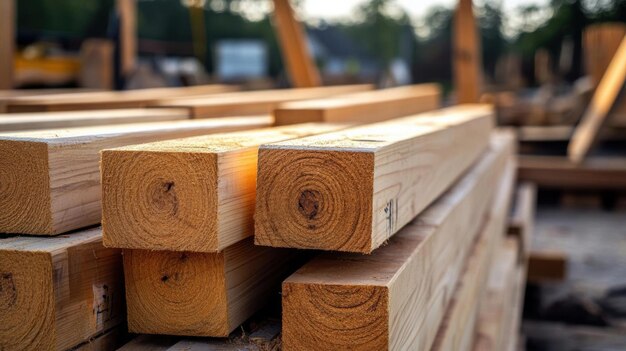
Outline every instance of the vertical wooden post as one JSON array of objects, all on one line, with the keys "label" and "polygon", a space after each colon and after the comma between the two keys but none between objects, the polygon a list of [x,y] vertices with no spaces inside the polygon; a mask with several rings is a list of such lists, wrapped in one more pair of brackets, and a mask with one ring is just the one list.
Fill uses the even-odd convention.
[{"label": "vertical wooden post", "polygon": [[475,103],[479,101],[481,79],[480,75],[481,69],[481,58],[480,41],[478,36],[476,22],[473,13],[471,0],[459,0],[455,13],[454,22],[453,50],[454,79],[457,98],[457,103]]},{"label": "vertical wooden post", "polygon": [[136,0],[116,0],[117,11],[120,19],[120,57],[121,71],[122,75],[126,76],[134,71],[136,63],[137,42],[136,25]]},{"label": "vertical wooden post", "polygon": [[274,15],[276,29],[280,43],[283,59],[285,62],[293,87],[315,87],[321,85],[320,75],[309,51],[306,40],[306,35],[302,26],[296,21],[293,10],[288,0],[274,0]]},{"label": "vertical wooden post", "polygon": [[0,0],[0,89],[13,89],[14,73],[14,59],[16,6],[15,0]]}]

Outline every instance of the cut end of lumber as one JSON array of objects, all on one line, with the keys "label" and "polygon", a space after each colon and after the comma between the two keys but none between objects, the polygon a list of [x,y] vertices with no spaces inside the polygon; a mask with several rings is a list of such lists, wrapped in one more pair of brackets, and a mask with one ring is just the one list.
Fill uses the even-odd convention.
[{"label": "cut end of lumber", "polygon": [[215,201],[205,201],[217,198],[217,154],[205,152],[155,152],[136,150],[128,152],[123,149],[102,150],[101,156],[103,233],[104,244],[109,247],[159,249],[175,247],[183,251],[189,249],[186,245],[191,245],[199,251],[197,246],[200,242],[205,250],[217,247],[217,237],[210,234],[217,230],[217,206]]},{"label": "cut end of lumber", "polygon": [[[344,152],[339,151],[324,153],[303,150],[275,149],[271,150],[261,147],[259,151],[257,182],[257,196],[255,224],[255,244],[260,245],[282,247],[317,248],[324,247],[329,250],[346,251],[356,250],[370,252],[371,243],[370,236],[372,221],[372,207],[369,201],[373,195],[373,175],[369,170],[373,168],[374,154],[369,152],[348,151]],[[367,233],[367,235],[352,235],[356,233]]]},{"label": "cut end of lumber", "polygon": [[324,349],[342,349],[349,345],[352,350],[387,350],[389,342],[388,337],[389,322],[387,318],[389,305],[387,288],[379,286],[355,285],[300,284],[288,280],[283,285],[283,346],[285,350],[311,350],[320,349],[320,345],[324,345]]},{"label": "cut end of lumber", "polygon": [[46,143],[12,140],[0,140],[0,190],[0,233],[27,233],[47,235],[54,234],[53,230],[49,186],[48,147]]},{"label": "cut end of lumber", "polygon": [[183,253],[177,252],[134,250],[124,250],[124,269],[128,310],[128,321],[129,331],[134,333],[204,336],[228,336],[230,330],[226,327],[228,323],[227,299],[224,278],[224,254]]},{"label": "cut end of lumber", "polygon": [[48,349],[55,344],[54,322],[55,318],[55,302],[53,297],[52,266],[52,256],[47,252],[25,252],[0,250],[0,320],[2,327],[0,331],[0,348],[15,349]]}]

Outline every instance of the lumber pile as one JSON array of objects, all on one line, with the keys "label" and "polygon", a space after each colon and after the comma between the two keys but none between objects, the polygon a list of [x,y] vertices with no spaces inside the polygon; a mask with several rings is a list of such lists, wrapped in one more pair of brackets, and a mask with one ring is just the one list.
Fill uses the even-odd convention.
[{"label": "lumber pile", "polygon": [[[41,114],[56,126],[87,123],[96,125],[60,129],[32,126],[43,129],[0,133],[0,174],[0,232],[9,234],[0,237],[0,349],[76,349],[105,350],[118,347],[126,332],[144,334],[123,347],[127,350],[157,349],[338,350],[471,350],[486,335],[505,345],[505,333],[515,335],[519,327],[520,292],[525,282],[525,255],[520,255],[524,235],[504,237],[515,183],[515,134],[494,129],[494,110],[487,105],[470,104],[438,109],[440,90],[433,86],[415,86],[312,100],[311,104],[331,112],[306,122],[274,127],[272,116],[227,117],[138,123],[118,123],[136,118],[194,117],[190,109],[149,109]],[[256,323],[255,318],[276,300],[283,304],[279,317]],[[526,233],[533,212],[525,207],[515,212],[520,233]],[[275,91],[255,93],[270,97],[272,109],[278,107]],[[279,107],[283,111],[309,103],[291,102]],[[521,189],[519,198],[532,203],[532,194]],[[88,121],[90,116],[101,116],[102,122]]]}]

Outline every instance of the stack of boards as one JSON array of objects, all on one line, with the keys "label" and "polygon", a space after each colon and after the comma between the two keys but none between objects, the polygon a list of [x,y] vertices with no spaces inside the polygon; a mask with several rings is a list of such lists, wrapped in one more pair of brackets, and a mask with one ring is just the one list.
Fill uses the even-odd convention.
[{"label": "stack of boards", "polygon": [[[177,336],[159,345],[148,334],[133,341],[123,349],[209,349],[259,349],[260,345],[232,345],[227,336],[266,305],[270,298],[282,293],[282,350],[389,349],[434,350],[505,349],[515,344],[525,257],[520,238],[504,237],[514,184],[514,137],[509,132],[495,131],[493,109],[483,105],[463,105],[440,109],[440,89],[432,84],[373,91],[363,86],[224,93],[164,101],[140,110],[110,110],[115,119],[96,111],[28,113],[32,130],[0,132],[0,232],[5,233],[0,239],[0,349],[114,349],[123,332]],[[53,128],[34,126],[47,115],[56,121]],[[132,120],[155,112],[155,121]],[[100,122],[92,122],[89,114],[100,115]],[[19,114],[2,116],[19,119]]]}]

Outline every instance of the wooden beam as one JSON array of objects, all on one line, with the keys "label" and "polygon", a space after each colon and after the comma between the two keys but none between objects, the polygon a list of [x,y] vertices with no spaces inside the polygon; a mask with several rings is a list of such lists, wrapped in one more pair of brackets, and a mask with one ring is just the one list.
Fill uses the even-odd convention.
[{"label": "wooden beam", "polygon": [[581,164],[574,163],[564,157],[552,156],[519,156],[519,161],[518,178],[522,181],[528,181],[534,183],[539,187],[567,189],[569,188],[594,189],[622,189],[626,188],[626,159],[620,158],[603,158],[595,157],[587,160]]},{"label": "wooden beam", "polygon": [[594,24],[586,26],[583,35],[583,43],[586,71],[591,77],[593,84],[596,85],[600,82],[620,44],[626,33],[626,23],[604,23]]},{"label": "wooden beam", "polygon": [[16,0],[4,0],[0,2],[0,12],[1,16],[0,25],[0,89],[13,89],[14,85],[14,73],[15,65],[14,61],[16,36],[15,31],[17,14],[16,7]]},{"label": "wooden beam", "polygon": [[549,252],[547,251],[531,251],[528,263],[528,280],[534,282],[556,281],[560,281],[564,280],[567,274],[567,265],[568,259],[565,253],[556,251]]},{"label": "wooden beam", "polygon": [[276,125],[283,125],[313,122],[349,123],[371,123],[414,114],[439,108],[441,104],[441,88],[435,84],[421,84],[412,86],[357,93],[312,100],[298,101],[281,104],[274,112]]},{"label": "wooden beam", "polygon": [[131,109],[109,110],[99,110],[56,112],[5,114],[0,114],[0,132],[7,132],[46,129],[82,127],[115,124],[140,123],[165,121],[184,120],[190,118],[188,110],[184,109],[168,108],[157,109],[152,107],[151,109]]},{"label": "wooden beam", "polygon": [[444,317],[431,350],[469,350],[473,347],[477,320],[480,312],[480,303],[485,292],[495,250],[500,246],[505,234],[508,213],[514,190],[515,176],[515,165],[511,158],[507,164],[504,172],[496,182],[497,188],[493,202],[488,216],[472,246],[472,250],[468,259],[464,263],[464,272],[457,284],[451,300],[448,306]]},{"label": "wooden beam", "polygon": [[122,277],[122,259],[120,250],[104,248],[101,243],[101,229],[96,228],[55,238],[13,237],[0,239],[0,341],[0,349],[66,350],[78,345],[124,321],[124,289]]},{"label": "wooden beam", "polygon": [[235,91],[237,86],[219,85],[207,85],[171,88],[158,88],[131,90],[114,92],[106,91],[87,92],[72,94],[65,94],[18,97],[11,99],[6,103],[8,112],[35,112],[68,111],[98,109],[138,108],[148,106],[165,97],[170,98],[181,98],[189,96],[201,96]]},{"label": "wooden beam", "polygon": [[[306,264],[283,283],[283,350],[334,350],[341,349],[362,350],[385,350],[389,349],[424,350],[430,349],[458,278],[461,274],[471,247],[480,230],[483,218],[488,215],[497,188],[493,186],[503,177],[505,166],[513,159],[513,140],[510,135],[494,137],[490,149],[452,188],[412,222],[406,226],[384,246],[367,256],[351,253],[324,253]],[[511,168],[509,177],[512,184]]]},{"label": "wooden beam", "polygon": [[288,0],[274,0],[274,13],[275,27],[278,37],[284,62],[286,66],[293,86],[296,87],[315,87],[321,85],[321,78],[312,56],[309,51],[306,33],[304,29],[296,19],[294,12]]},{"label": "wooden beam", "polygon": [[255,243],[259,245],[368,253],[380,246],[446,190],[463,172],[467,170],[485,149],[493,126],[493,110],[483,105],[454,107],[332,133],[260,146],[258,160],[257,197],[255,217]]},{"label": "wooden beam", "polygon": [[134,250],[124,250],[124,272],[126,283],[129,331],[135,333],[225,337],[264,305],[271,294],[278,294],[281,280],[295,270],[296,251],[259,247],[254,245],[251,237],[228,247],[220,253],[204,253]]},{"label": "wooden beam", "polygon": [[0,233],[11,233],[53,235],[99,223],[101,216],[101,196],[99,163],[101,150],[125,145],[214,133],[264,127],[273,122],[270,116],[250,117],[147,123],[8,133],[0,134],[0,162],[3,166],[0,172]]},{"label": "wooden beam", "polygon": [[597,87],[591,101],[574,132],[568,148],[568,158],[574,162],[580,163],[587,156],[596,140],[600,131],[606,122],[606,118],[618,97],[623,87],[626,76],[626,37],[624,37],[619,47]]},{"label": "wooden beam", "polygon": [[511,330],[514,326],[513,320],[515,316],[514,303],[519,257],[519,241],[515,238],[507,238],[497,250],[490,268],[486,289],[480,301],[480,308],[478,318],[476,322],[476,335],[473,349],[477,351],[488,351],[507,350],[508,340],[512,338]]},{"label": "wooden beam", "polygon": [[135,249],[206,252],[217,252],[254,234],[254,210],[258,147],[262,144],[275,142],[339,130],[346,125],[318,124],[311,123],[298,125],[170,140],[106,150],[102,151],[101,162],[104,242],[106,246]]},{"label": "wooden beam", "polygon": [[128,77],[136,69],[137,51],[137,7],[136,0],[116,0],[116,8],[120,23],[119,33],[120,43],[120,58],[121,72],[124,77]]},{"label": "wooden beam", "polygon": [[455,89],[457,98],[457,103],[461,104],[470,103],[477,103],[480,97],[481,85],[481,47],[480,40],[477,33],[477,27],[472,7],[472,0],[459,0],[454,15],[454,27],[453,44],[454,56],[453,60],[454,78]]},{"label": "wooden beam", "polygon": [[514,201],[513,211],[508,223],[508,234],[518,237],[520,242],[520,260],[525,261],[527,260],[531,246],[534,229],[534,225],[537,190],[535,184],[528,182],[523,182],[517,187],[516,195]]},{"label": "wooden beam", "polygon": [[24,89],[4,90],[0,90],[0,113],[6,113],[7,111],[6,106],[8,101],[16,97],[25,96],[31,96],[44,95],[55,94],[74,93],[92,91],[92,90],[87,89],[69,88],[67,89]]},{"label": "wooden beam", "polygon": [[153,104],[154,106],[167,107],[180,107],[189,108],[191,115],[196,118],[235,116],[265,114],[270,114],[281,103],[292,101],[322,98],[345,94],[372,90],[374,86],[365,84],[363,85],[349,85],[312,88],[265,90],[233,93],[209,97],[167,100],[163,100]]}]

